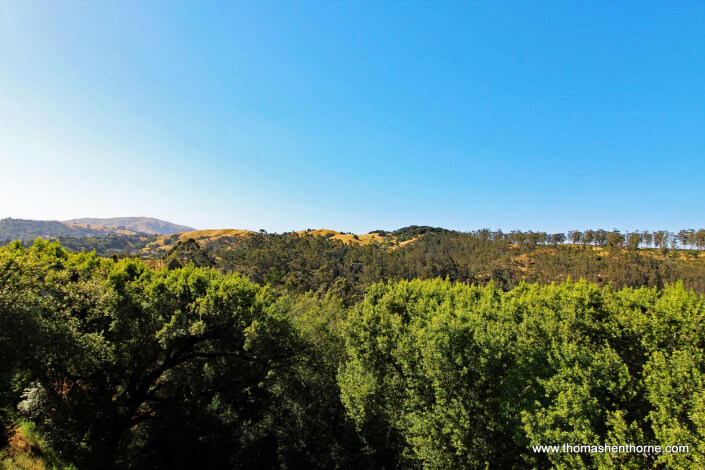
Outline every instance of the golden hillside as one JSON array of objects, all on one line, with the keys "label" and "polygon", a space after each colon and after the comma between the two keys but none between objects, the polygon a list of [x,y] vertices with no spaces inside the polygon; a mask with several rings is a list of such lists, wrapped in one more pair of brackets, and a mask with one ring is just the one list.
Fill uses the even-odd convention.
[{"label": "golden hillside", "polygon": [[378,233],[360,234],[347,234],[327,229],[319,229],[315,230],[294,232],[302,236],[321,236],[336,240],[339,240],[346,243],[365,245],[373,243],[381,243],[390,239],[390,237],[384,237]]},{"label": "golden hillside", "polygon": [[197,240],[199,244],[204,245],[219,239],[227,237],[245,237],[253,234],[256,232],[240,229],[213,229],[211,230],[198,230],[181,232],[169,235],[164,235],[157,237],[155,241],[147,245],[142,251],[148,253],[159,251],[166,251],[173,247],[177,241],[185,241],[191,238]]},{"label": "golden hillside", "polygon": [[[177,241],[185,241],[192,238],[198,242],[201,246],[205,246],[218,240],[225,238],[239,238],[251,236],[258,233],[253,231],[241,229],[213,229],[209,230],[198,230],[182,232],[169,235],[158,236],[155,241],[147,245],[142,251],[145,253],[166,252],[175,245]],[[347,244],[363,245],[388,243],[396,241],[396,237],[390,235],[384,236],[378,233],[358,234],[349,234],[327,229],[318,229],[292,232],[303,237],[324,237],[333,240],[337,240]],[[400,245],[409,243],[414,240],[407,240],[400,243]]]}]

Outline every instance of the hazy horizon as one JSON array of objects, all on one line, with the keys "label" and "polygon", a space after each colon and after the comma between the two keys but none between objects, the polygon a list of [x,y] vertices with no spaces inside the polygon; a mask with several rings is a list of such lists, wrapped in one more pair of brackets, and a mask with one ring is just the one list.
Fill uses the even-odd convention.
[{"label": "hazy horizon", "polygon": [[[460,227],[438,226],[440,228],[460,232],[472,232],[487,229],[494,231],[501,231],[506,234],[515,230],[526,232],[568,233],[572,230],[582,231],[603,229],[608,231],[615,230],[625,233],[644,230],[653,232],[663,230],[675,233],[687,227],[640,227],[634,228],[612,227],[582,227],[560,228],[550,231],[530,227],[526,228],[511,227],[513,228],[494,227],[478,225],[473,227]],[[367,234],[379,230],[393,231],[411,226],[429,226],[428,224],[418,223],[413,223],[405,226],[393,227],[379,227],[371,230],[355,232],[344,228],[327,226],[305,227],[299,227],[287,230],[273,231],[267,231],[267,233],[278,234],[311,230],[331,230],[343,233]],[[79,219],[114,219],[118,218],[153,219],[177,225],[183,225],[179,221],[167,220],[158,217],[140,216],[109,216],[107,217],[75,217],[67,219],[29,219],[22,217],[8,217],[14,219],[45,221],[70,222]],[[261,230],[255,227],[221,226],[213,226],[195,227],[189,226],[196,231],[211,230],[248,230],[254,232]],[[687,228],[698,229],[699,225]],[[101,224],[90,224],[99,226]]]}]

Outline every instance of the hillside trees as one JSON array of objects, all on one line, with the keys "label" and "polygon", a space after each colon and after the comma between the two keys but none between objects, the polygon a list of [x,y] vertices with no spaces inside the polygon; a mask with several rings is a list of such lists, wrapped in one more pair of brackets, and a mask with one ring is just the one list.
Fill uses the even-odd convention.
[{"label": "hillside trees", "polygon": [[375,448],[405,462],[406,467],[419,466],[422,461],[432,468],[482,468],[485,461],[511,466],[521,453],[513,435],[520,424],[517,416],[510,417],[508,412],[516,405],[511,384],[503,382],[512,366],[505,358],[511,354],[513,333],[508,318],[493,313],[491,319],[477,315],[480,309],[496,312],[498,298],[493,286],[483,289],[469,288],[439,281],[411,281],[393,285],[376,285],[368,291],[367,299],[352,315],[346,333],[349,355],[341,376],[341,388],[344,402]]},{"label": "hillside trees", "polygon": [[[394,280],[371,285],[357,303],[331,294],[357,288],[337,281],[317,293],[296,294],[258,285],[239,274],[226,274],[188,264],[182,268],[154,272],[138,260],[107,261],[89,253],[69,254],[56,243],[38,241],[28,249],[17,243],[0,249],[0,392],[6,425],[19,416],[32,421],[58,455],[82,468],[487,468],[656,468],[699,469],[705,465],[705,391],[705,299],[680,284],[667,284],[665,280],[680,276],[703,290],[703,276],[630,250],[616,250],[597,258],[592,247],[570,246],[546,247],[535,259],[543,284],[526,284],[500,271],[510,253],[535,254],[529,243],[515,246],[507,234],[485,231],[480,236],[431,233],[382,257],[372,246],[354,248],[317,237],[255,235],[256,249],[233,253],[233,263],[259,259],[252,276],[267,276],[266,267],[280,266],[281,283],[290,282],[292,273],[302,273],[302,282],[323,285],[333,275],[366,283],[384,275]],[[691,446],[689,454],[541,454],[532,452],[531,445],[624,443]],[[620,290],[588,281],[551,283],[566,267],[593,277],[608,276],[624,284],[655,286]],[[418,273],[437,279],[403,281]],[[485,285],[465,285],[466,275]]]},{"label": "hillside trees", "polygon": [[627,233],[626,238],[626,244],[629,249],[634,250],[638,249],[642,242],[643,241],[642,234],[638,232],[630,232],[632,233]]},{"label": "hillside trees", "polygon": [[581,243],[583,237],[583,233],[581,231],[573,230],[568,233],[568,238],[573,244],[577,244]]},{"label": "hillside trees", "polygon": [[31,263],[19,258],[16,254],[25,250],[19,242],[14,242],[0,251],[0,438],[4,436],[7,427],[11,421],[11,415],[20,398],[17,390],[28,384],[28,377],[23,372],[29,365],[33,350],[38,346],[39,339],[37,334],[40,320],[37,316],[40,300],[32,292],[37,270]]},{"label": "hillside trees", "polygon": [[460,282],[484,284],[493,278],[499,288],[511,289],[521,280],[545,283],[564,280],[584,278],[602,285],[610,283],[617,287],[646,285],[661,287],[666,283],[682,279],[688,287],[705,293],[705,263],[695,254],[686,259],[667,258],[637,249],[642,243],[643,234],[633,233],[622,234],[616,231],[610,233],[609,257],[600,248],[594,249],[558,241],[545,247],[546,237],[553,241],[555,234],[528,232],[501,233],[484,230],[476,233],[446,232],[431,232],[422,234],[412,242],[393,248],[377,244],[363,245],[348,244],[322,237],[292,234],[253,235],[229,242],[218,241],[203,248],[215,262],[219,270],[240,273],[260,284],[268,283],[276,289],[299,293],[311,291],[322,293],[335,291],[350,305],[360,300],[366,287],[378,281],[441,277]]},{"label": "hillside trees", "polygon": [[[491,285],[482,288],[461,286],[441,281],[414,281],[372,286],[364,302],[352,312],[346,332],[349,359],[341,370],[342,399],[372,446],[385,455],[394,455],[405,467],[454,468],[516,467],[597,468],[701,468],[705,461],[702,403],[705,397],[702,387],[705,300],[674,285],[661,292],[647,289],[615,291],[584,282],[557,286],[522,285],[505,294]],[[692,451],[687,454],[534,454],[530,445],[599,444],[614,442],[664,446],[685,443]]]},{"label": "hillside trees", "polygon": [[695,230],[691,229],[683,229],[677,233],[676,237],[679,243],[684,247],[689,245],[692,250],[695,245]]},{"label": "hillside trees", "polygon": [[652,246],[653,240],[653,235],[650,231],[645,230],[641,232],[641,237],[646,248],[647,246],[647,248],[651,246]]},{"label": "hillside trees", "polygon": [[620,232],[615,229],[607,234],[605,238],[605,243],[608,247],[613,248],[620,248],[624,246],[625,241],[625,237]]},{"label": "hillside trees", "polygon": [[166,266],[170,269],[175,269],[184,266],[189,263],[193,264],[197,267],[211,267],[215,266],[215,262],[207,252],[201,248],[197,241],[192,238],[182,241],[177,241],[173,247],[166,253],[165,257]]},{"label": "hillside trees", "polygon": [[705,249],[705,229],[698,229],[694,236],[696,246],[700,249]]},{"label": "hillside trees", "polygon": [[608,232],[602,229],[601,229],[594,231],[594,239],[593,239],[595,246],[605,246],[607,242],[608,236]]},{"label": "hillside trees", "polygon": [[[267,462],[325,468],[338,465],[337,460],[357,455],[353,446],[331,430],[346,428],[343,409],[330,399],[335,375],[323,366],[329,359],[337,369],[334,339],[314,338],[305,331],[312,325],[298,325],[290,311],[296,308],[296,302],[281,303],[270,289],[262,288],[237,275],[222,275],[190,265],[178,270],[154,272],[136,260],[107,261],[90,254],[69,255],[58,244],[38,241],[28,250],[17,244],[1,249],[2,327],[3,354],[12,353],[3,363],[3,405],[17,404],[22,415],[35,421],[51,445],[82,468],[131,467],[167,468],[228,467],[238,462]],[[314,452],[315,443],[346,448],[348,453]],[[321,303],[316,310],[337,317],[335,303]],[[308,342],[331,346],[315,354]],[[15,371],[26,379],[7,383]],[[6,309],[14,304],[20,315]],[[18,318],[33,322],[23,327]],[[31,340],[31,349],[21,344]],[[37,337],[25,334],[26,328]]]}]

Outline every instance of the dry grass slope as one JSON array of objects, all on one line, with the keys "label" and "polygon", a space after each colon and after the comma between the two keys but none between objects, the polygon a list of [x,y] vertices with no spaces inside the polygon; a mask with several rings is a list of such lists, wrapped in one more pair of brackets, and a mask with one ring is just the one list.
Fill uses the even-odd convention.
[{"label": "dry grass slope", "polygon": [[198,230],[179,233],[179,240],[184,241],[190,238],[214,240],[220,238],[238,236],[248,236],[254,233],[253,231],[237,229],[216,229],[214,230]]},{"label": "dry grass slope", "polygon": [[389,237],[382,237],[379,233],[361,234],[357,235],[351,234],[346,234],[332,230],[324,229],[318,229],[316,230],[295,232],[302,236],[308,235],[311,236],[329,236],[330,239],[339,240],[346,243],[365,245],[373,243],[381,243],[391,238]]},{"label": "dry grass slope", "polygon": [[172,248],[177,241],[185,241],[192,238],[198,241],[201,246],[221,238],[228,237],[245,237],[256,233],[248,230],[234,229],[215,229],[213,230],[198,230],[182,232],[169,235],[160,236],[153,242],[147,245],[142,251],[144,253],[165,252]]},{"label": "dry grass slope", "polygon": [[52,451],[39,436],[33,424],[26,421],[22,421],[14,428],[5,448],[0,453],[0,469],[7,470],[58,470],[62,469],[71,470],[75,470],[74,466],[66,464],[56,457]]},{"label": "dry grass slope", "polygon": [[[142,250],[143,255],[159,256],[165,253],[175,245],[177,241],[185,241],[191,238],[195,240],[203,247],[222,238],[236,239],[251,236],[258,232],[241,229],[212,229],[210,230],[197,230],[159,236]],[[383,236],[378,233],[358,234],[350,234],[328,229],[317,229],[293,232],[302,237],[315,237],[319,236],[349,244],[359,245],[382,244],[388,244],[390,249],[409,244],[415,242],[419,237],[399,242],[396,237],[390,234]]]}]

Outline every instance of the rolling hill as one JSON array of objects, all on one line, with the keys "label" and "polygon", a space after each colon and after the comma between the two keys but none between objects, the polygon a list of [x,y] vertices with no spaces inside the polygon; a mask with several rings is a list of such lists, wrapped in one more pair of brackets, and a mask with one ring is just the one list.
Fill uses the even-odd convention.
[{"label": "rolling hill", "polygon": [[[318,237],[342,242],[351,245],[382,245],[392,247],[397,245],[402,246],[414,241],[420,236],[430,232],[447,234],[448,230],[435,227],[414,225],[390,232],[383,230],[378,230],[363,234],[355,234],[326,229],[313,229],[292,232],[301,237],[313,238]],[[183,242],[191,238],[197,240],[202,247],[212,246],[217,243],[220,247],[230,243],[234,243],[256,233],[254,231],[239,229],[215,229],[211,230],[202,230],[184,231],[173,234],[168,234],[158,237],[143,250],[146,255],[168,251],[178,241]]]},{"label": "rolling hill", "polygon": [[0,219],[0,240],[16,240],[29,241],[39,238],[47,239],[66,238],[79,238],[119,236],[168,235],[183,231],[193,231],[193,228],[175,224],[161,220],[143,217],[126,217],[105,219],[92,218],[74,219],[66,221],[13,219],[13,218]]},{"label": "rolling hill", "polygon": [[194,228],[148,217],[115,217],[113,218],[81,218],[68,220],[63,222],[74,224],[84,224],[112,228],[120,228],[142,233],[162,235],[169,235],[174,233],[194,231]]},{"label": "rolling hill", "polygon": [[122,235],[126,236],[141,235],[145,235],[137,231],[124,228],[107,227],[57,221],[45,221],[18,219],[7,218],[0,220],[0,240],[15,240],[30,241],[37,238],[50,239],[71,237],[75,238],[98,237],[105,237],[111,235]]},{"label": "rolling hill", "polygon": [[[148,256],[161,256],[174,246],[178,242],[184,242],[192,238],[198,242],[201,247],[213,250],[216,246],[221,248],[235,245],[246,238],[257,233],[253,231],[240,229],[214,229],[212,230],[194,230],[159,236],[142,250],[142,254]],[[354,245],[365,245],[376,244],[388,246],[394,246],[395,242],[403,245],[415,240],[418,235],[426,232],[422,229],[439,230],[428,227],[421,227],[421,231],[405,238],[406,233],[404,229],[393,232],[388,232],[381,230],[364,234],[356,234],[340,232],[333,230],[325,229],[305,230],[292,233],[300,237],[311,238],[320,237],[331,240],[339,241],[345,244]]]}]

